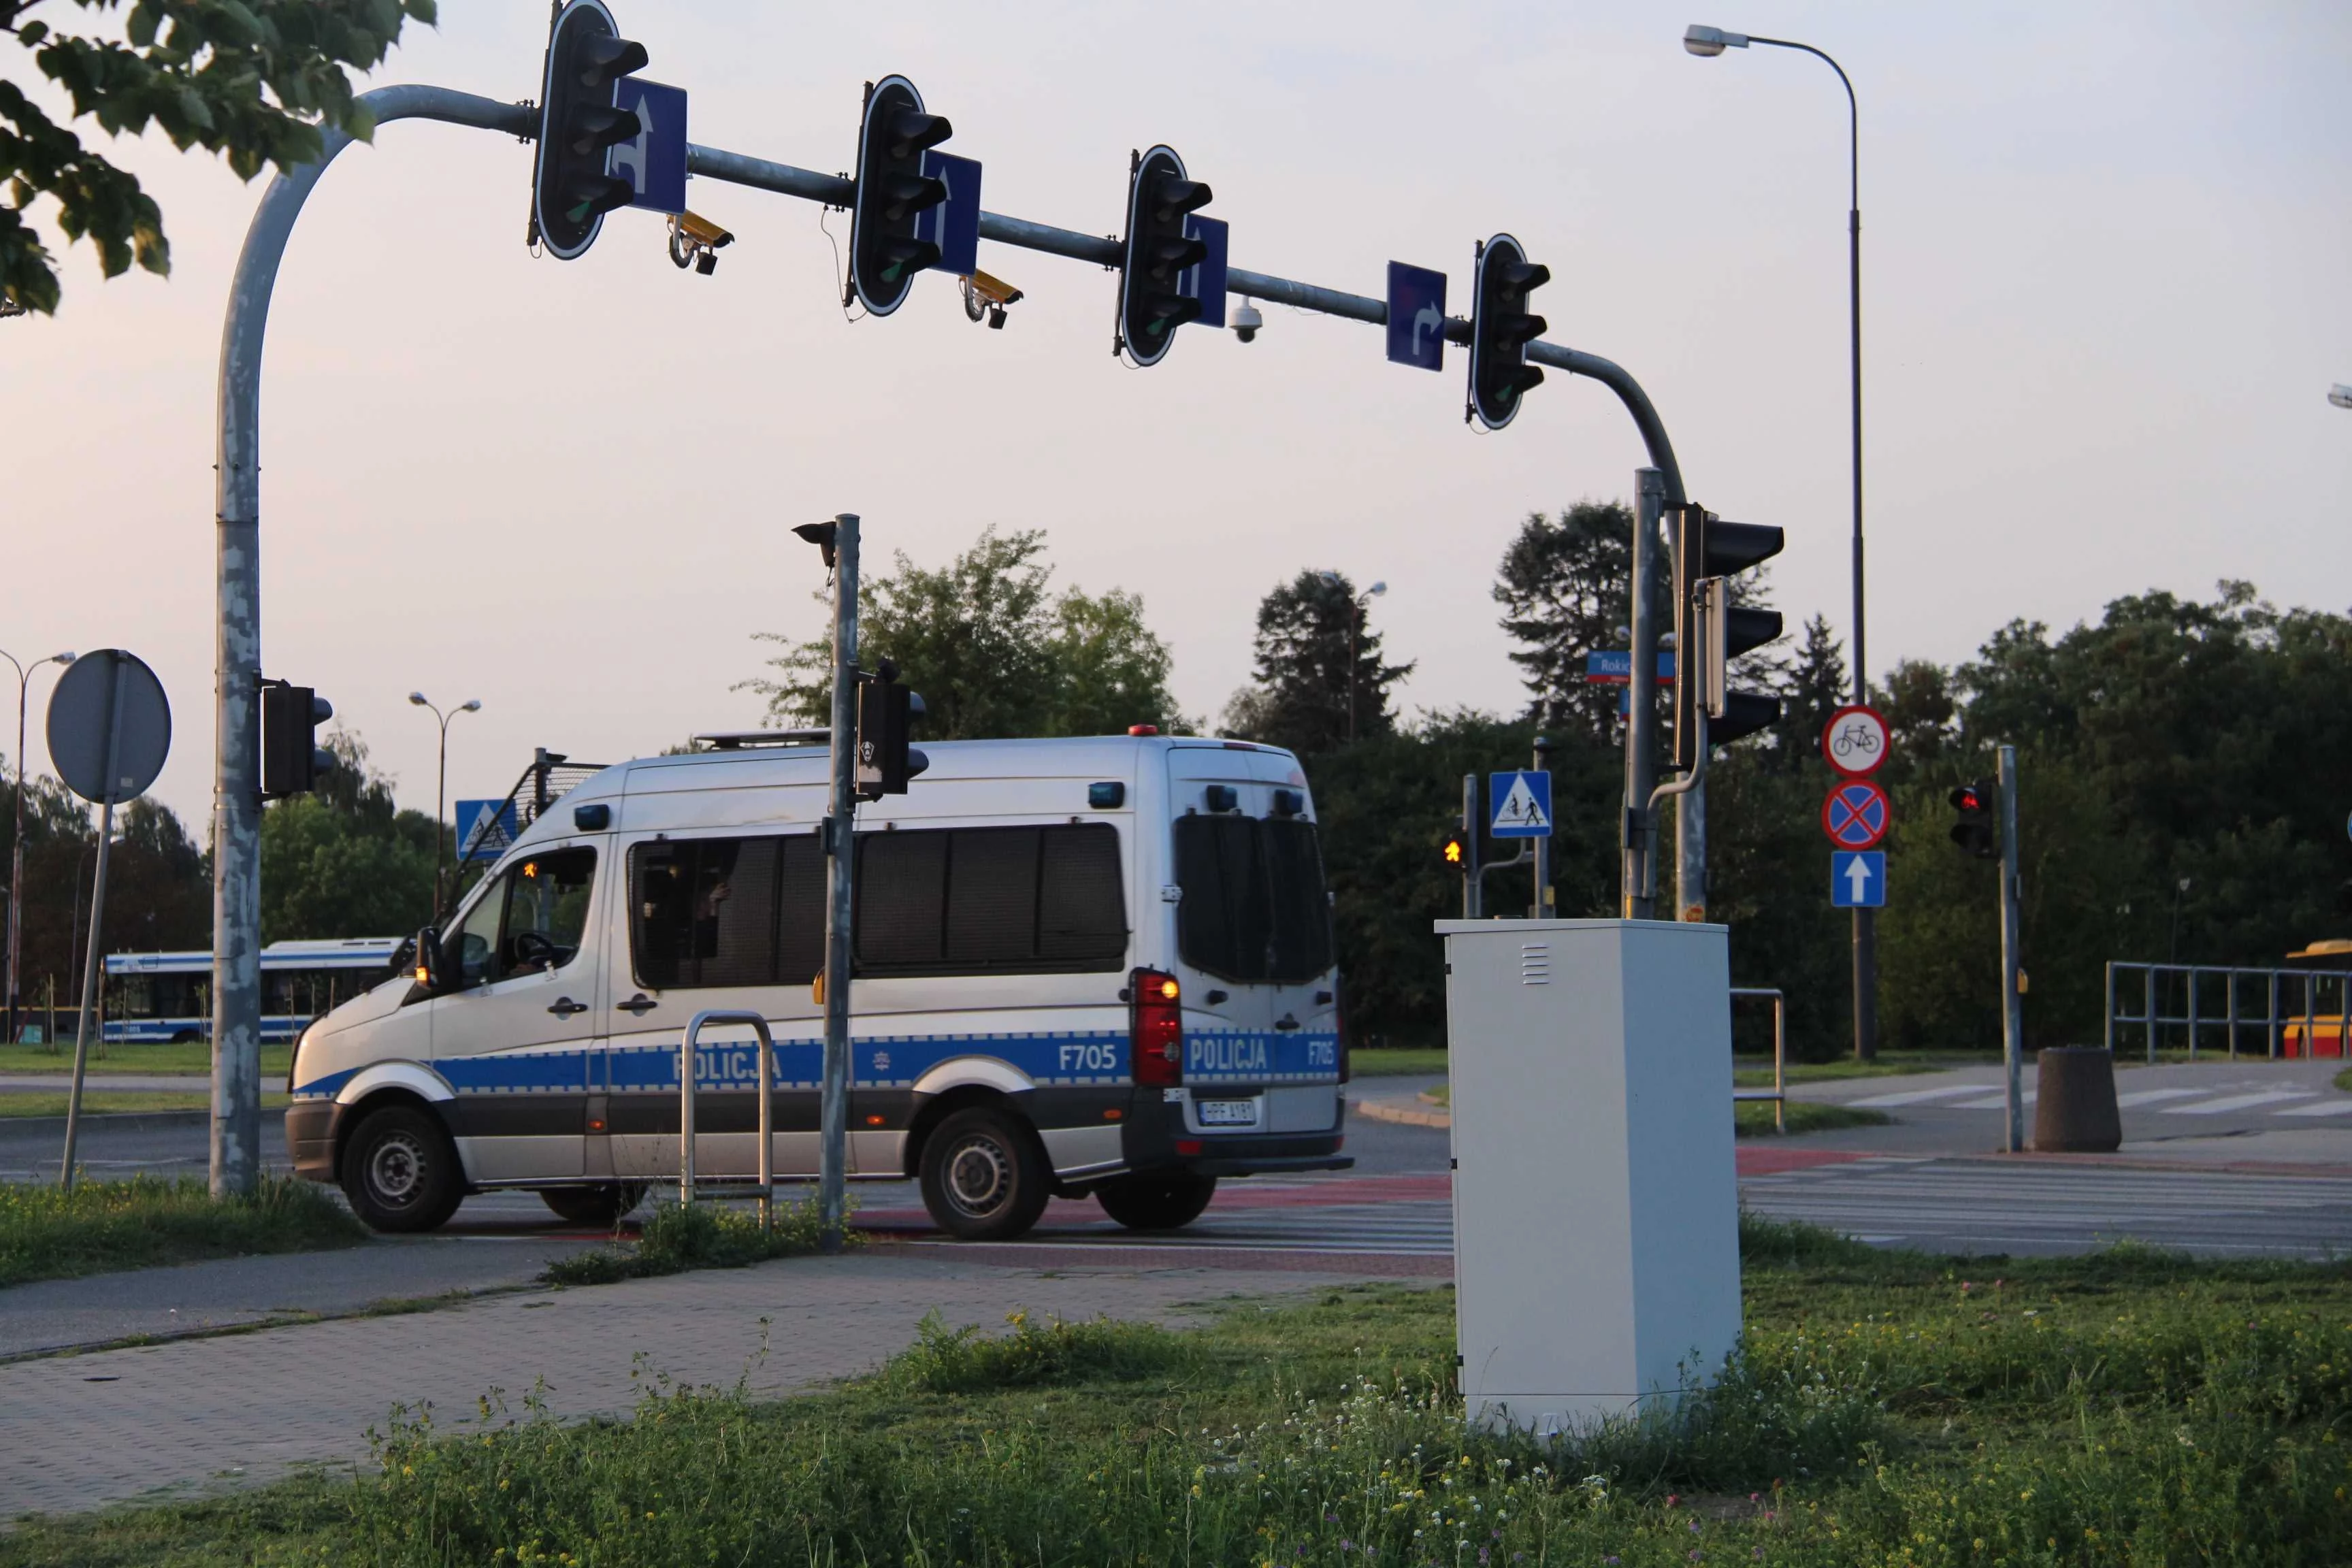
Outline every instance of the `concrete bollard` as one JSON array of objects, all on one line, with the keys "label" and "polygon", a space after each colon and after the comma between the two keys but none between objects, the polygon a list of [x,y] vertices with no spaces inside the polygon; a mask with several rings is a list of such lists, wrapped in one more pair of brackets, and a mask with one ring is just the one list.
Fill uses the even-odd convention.
[{"label": "concrete bollard", "polygon": [[2046,1047],[2038,1053],[2038,1091],[2032,1147],[2036,1152],[2115,1152],[2122,1142],[2112,1055],[2101,1047]]}]

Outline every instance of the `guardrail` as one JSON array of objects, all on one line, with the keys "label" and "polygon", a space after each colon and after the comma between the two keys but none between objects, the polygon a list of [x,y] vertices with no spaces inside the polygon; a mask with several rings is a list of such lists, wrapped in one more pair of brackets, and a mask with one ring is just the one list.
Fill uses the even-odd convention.
[{"label": "guardrail", "polygon": [[761,1231],[772,1230],[774,1194],[772,1097],[775,1057],[772,1038],[765,1016],[753,1011],[708,1010],[696,1014],[688,1024],[680,1045],[681,1110],[680,1113],[679,1189],[681,1206],[691,1206],[699,1185],[709,1185],[714,1194],[723,1190],[729,1195],[744,1195],[747,1190],[740,1181],[730,1179],[699,1184],[696,1170],[696,1057],[699,1034],[707,1025],[748,1026],[756,1032],[758,1049],[758,1147],[756,1184],[748,1190],[757,1198]]},{"label": "guardrail", "polygon": [[[2228,1058],[2237,1058],[2241,1030],[2261,1029],[2263,1057],[2280,1058],[2287,1030],[2299,1026],[2300,1054],[2312,1057],[2329,1036],[2338,1055],[2346,1050],[2347,986],[2352,988],[2352,974],[2341,971],[2112,962],[2106,964],[2105,1043],[2111,1054],[2116,1049],[2119,1028],[2138,1027],[2143,1031],[2147,1058],[2153,1062],[2167,1030],[2178,1028],[2194,1061],[2202,1037],[2218,1028],[2222,1034]],[[2333,990],[2336,1005],[2332,1012],[2321,1008],[2323,993]],[[2127,1011],[2126,997],[2131,990],[2138,991],[2139,1012]],[[2222,1007],[2216,1016],[2210,1004],[2218,987]],[[2178,995],[2183,1000],[2179,1014],[2163,1010]],[[2259,1010],[2241,1004],[2259,999]],[[2137,975],[2137,987],[2126,983]]]},{"label": "guardrail", "polygon": [[1733,987],[1730,992],[1733,1000],[1769,998],[1773,1010],[1773,1049],[1774,1080],[1772,1089],[1734,1090],[1734,1101],[1770,1101],[1775,1105],[1775,1133],[1785,1133],[1786,1072],[1785,996],[1778,988]]}]

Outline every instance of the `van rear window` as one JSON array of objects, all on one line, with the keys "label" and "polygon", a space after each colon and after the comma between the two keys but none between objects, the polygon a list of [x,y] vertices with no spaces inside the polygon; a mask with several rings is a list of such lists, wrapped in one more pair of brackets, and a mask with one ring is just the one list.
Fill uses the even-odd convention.
[{"label": "van rear window", "polygon": [[1258,819],[1222,814],[1186,816],[1175,824],[1178,879],[1182,889],[1178,921],[1180,952],[1189,966],[1238,983],[1304,984],[1326,973],[1333,962],[1328,903],[1316,826],[1298,819]]},{"label": "van rear window", "polygon": [[[1124,964],[1129,933],[1117,828],[1103,824],[887,832],[859,836],[856,972],[862,975],[940,975],[1116,970]],[[636,845],[630,852],[632,955],[638,983],[654,989],[809,984],[824,967],[825,862],[814,834],[782,837],[667,840]]]}]

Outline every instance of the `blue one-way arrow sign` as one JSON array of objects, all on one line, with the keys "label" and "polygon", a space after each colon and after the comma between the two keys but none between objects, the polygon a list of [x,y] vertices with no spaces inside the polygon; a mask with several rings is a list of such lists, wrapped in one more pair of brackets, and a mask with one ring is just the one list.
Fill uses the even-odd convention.
[{"label": "blue one-way arrow sign", "polygon": [[634,189],[631,205],[669,214],[684,213],[688,166],[688,94],[685,89],[634,78],[625,78],[614,84],[614,107],[635,113],[640,121],[639,136],[609,148],[606,157],[606,174],[630,179]]},{"label": "blue one-way arrow sign", "polygon": [[1832,851],[1831,875],[1833,908],[1880,908],[1886,904],[1885,858],[1884,851]]}]

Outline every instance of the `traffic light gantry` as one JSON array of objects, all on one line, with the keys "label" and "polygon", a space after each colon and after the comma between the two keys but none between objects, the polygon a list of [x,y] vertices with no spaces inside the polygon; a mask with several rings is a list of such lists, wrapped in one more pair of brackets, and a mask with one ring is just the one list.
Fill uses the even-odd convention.
[{"label": "traffic light gantry", "polygon": [[604,214],[628,205],[635,193],[633,182],[607,173],[606,153],[614,145],[637,139],[644,128],[635,113],[614,107],[614,85],[649,64],[644,45],[619,37],[612,15],[599,0],[571,0],[556,19],[547,47],[534,181],[532,226],[535,237],[558,259],[573,259],[585,253],[597,237]]}]

